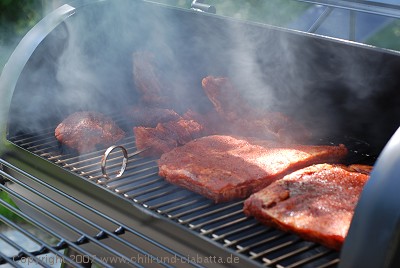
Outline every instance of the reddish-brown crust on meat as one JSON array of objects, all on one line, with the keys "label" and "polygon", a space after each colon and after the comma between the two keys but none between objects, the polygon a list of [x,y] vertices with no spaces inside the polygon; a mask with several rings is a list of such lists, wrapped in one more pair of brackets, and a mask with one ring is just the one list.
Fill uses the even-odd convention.
[{"label": "reddish-brown crust on meat", "polygon": [[373,166],[362,164],[352,164],[347,167],[349,171],[352,171],[361,173],[369,175],[372,172]]},{"label": "reddish-brown crust on meat", "polygon": [[193,120],[197,122],[202,125],[204,135],[208,135],[219,134],[224,133],[229,134],[224,126],[224,121],[220,116],[215,110],[211,110],[205,113],[199,113],[189,109],[189,110],[185,112],[182,116],[184,119],[189,120]]},{"label": "reddish-brown crust on meat", "polygon": [[229,201],[235,199],[244,198],[261,189],[290,172],[315,163],[340,161],[347,153],[345,145],[335,146],[327,146],[285,145],[272,141],[258,141],[245,138],[237,138],[230,136],[214,135],[197,139],[174,149],[162,155],[159,161],[159,175],[166,178],[170,182],[182,186],[207,197],[217,202]]},{"label": "reddish-brown crust on meat", "polygon": [[229,121],[234,121],[238,119],[242,118],[252,112],[252,110],[236,88],[232,84],[228,78],[224,77],[218,77],[208,76],[202,79],[202,86],[207,96],[214,106],[216,111],[224,118]]},{"label": "reddish-brown crust on meat", "polygon": [[168,107],[172,104],[170,98],[167,93],[168,93],[169,89],[161,77],[161,73],[157,65],[155,55],[147,51],[139,51],[134,53],[133,54],[133,79],[141,99],[140,102],[144,104],[149,105],[160,107]]},{"label": "reddish-brown crust on meat", "polygon": [[340,249],[347,234],[356,204],[363,187],[369,176],[358,172],[352,171],[347,167],[342,165],[318,164],[294,172],[277,181],[260,191],[250,196],[244,203],[244,211],[246,215],[253,216],[259,221],[267,225],[276,227],[282,230],[292,232],[297,234],[305,239],[317,242],[330,248],[338,250]]},{"label": "reddish-brown crust on meat", "polygon": [[71,148],[75,149],[80,153],[87,153],[95,150],[97,146],[105,147],[113,144],[125,137],[125,132],[120,128],[116,124],[111,118],[97,112],[87,111],[82,112],[77,112],[72,114],[63,120],[55,129],[55,136],[57,140]]},{"label": "reddish-brown crust on meat", "polygon": [[164,123],[170,121],[176,121],[182,118],[181,116],[173,110],[171,109],[160,108],[144,106],[140,105],[138,105],[127,108],[125,112],[128,120],[133,121],[134,126],[151,127],[156,127],[158,123]]},{"label": "reddish-brown crust on meat", "polygon": [[183,119],[176,121],[171,121],[157,124],[156,128],[136,127],[133,128],[137,149],[140,150],[147,149],[142,155],[147,156],[153,156],[157,157],[164,153],[169,151],[178,146],[185,144],[190,141],[203,135],[203,126],[194,120],[188,120]]},{"label": "reddish-brown crust on meat", "polygon": [[224,123],[225,131],[219,133],[226,133],[234,135],[247,136],[256,136],[260,138],[277,140],[281,142],[292,143],[304,142],[310,139],[311,133],[308,129],[288,116],[278,112],[262,112],[255,109],[242,97],[240,93],[233,85],[227,77],[218,77],[208,76],[202,79],[202,86],[207,96],[214,106],[216,111],[225,121]]}]

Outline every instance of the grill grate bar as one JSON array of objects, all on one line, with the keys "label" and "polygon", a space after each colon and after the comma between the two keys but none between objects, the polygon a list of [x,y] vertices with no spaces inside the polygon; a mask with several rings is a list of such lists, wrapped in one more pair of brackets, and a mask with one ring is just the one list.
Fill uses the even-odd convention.
[{"label": "grill grate bar", "polygon": [[[165,214],[171,219],[178,219],[182,216],[189,214],[203,208],[209,208],[210,206],[211,201],[209,200],[204,199],[204,197],[200,197],[192,195],[191,193],[190,199],[192,199],[187,202],[178,204],[168,209],[166,209],[162,212]],[[185,208],[186,206],[187,208],[184,212],[177,214],[173,215],[171,212],[175,211],[179,211],[183,208]],[[197,205],[197,208],[191,209],[190,210],[191,205]],[[178,222],[182,223],[183,219]],[[203,205],[202,204],[202,203],[207,203]],[[193,198],[193,197],[197,197],[198,198]]]},{"label": "grill grate bar", "polygon": [[[159,181],[163,183],[162,184],[154,186],[154,187],[144,190],[141,191],[137,193],[124,193],[124,196],[128,198],[137,200],[137,202],[141,203],[149,199],[147,199],[141,200],[136,198],[152,193],[161,189],[165,189],[165,187],[172,187],[169,185],[161,180]],[[167,193],[168,192],[166,192],[162,193],[154,194],[151,198],[160,196],[160,194],[163,195]]]},{"label": "grill grate bar", "polygon": [[0,251],[0,263],[4,264],[6,263],[12,266],[12,267],[23,268],[22,266],[18,264],[11,258],[7,256]]},{"label": "grill grate bar", "polygon": [[[196,204],[200,204],[198,203],[205,200],[203,199],[205,198],[196,196],[191,193],[187,193],[187,191],[183,189],[177,189],[186,193],[186,194],[173,199],[171,199],[162,203],[156,204],[158,205],[153,206],[153,209],[157,209],[159,207],[165,206],[170,204],[179,202],[178,204],[170,208],[165,209],[161,210],[158,210],[160,214],[164,214],[168,216],[169,218],[173,219],[178,218],[170,214],[173,211],[175,211],[185,207],[189,207],[191,205]],[[189,200],[186,202],[182,202],[187,199]]]},{"label": "grill grate bar", "polygon": [[324,268],[337,266],[339,263],[339,258],[337,258],[331,261],[326,263],[319,266],[317,267],[320,268]]},{"label": "grill grate bar", "polygon": [[[95,160],[99,161],[100,157],[96,154],[87,154],[85,158],[79,157],[81,156],[76,156],[72,155],[68,156],[70,158],[65,158],[61,160],[58,160],[56,163],[64,167],[65,168],[73,168],[78,169],[77,166],[79,167],[82,163],[91,162]],[[68,164],[69,162],[74,164]]]},{"label": "grill grate bar", "polygon": [[[99,242],[97,239],[87,235],[80,230],[56,216],[47,211],[41,207],[31,202],[27,199],[23,197],[19,197],[19,199],[27,204],[31,207],[39,211],[45,215],[64,225],[81,236],[85,238],[84,242],[89,241],[98,246],[102,247],[108,251],[121,258],[125,258],[130,263],[136,265],[128,258],[112,248],[104,244]],[[97,226],[84,217],[83,217],[72,211],[55,201],[45,196],[44,195],[21,182],[17,183],[21,185],[30,190],[34,193],[58,206],[58,207],[75,216],[84,222],[89,223],[93,226],[101,230],[101,227]],[[115,239],[120,242],[129,246],[133,246],[137,250],[143,254],[147,254],[139,248],[127,243],[126,241],[116,236],[110,232],[106,231],[108,235],[112,236]],[[7,190],[7,192],[14,196],[18,194],[11,190]],[[2,175],[9,179],[11,178],[5,173],[1,172]],[[6,187],[2,186],[1,187],[4,191]],[[25,231],[24,234],[29,233]],[[33,239],[37,240],[34,236]],[[80,244],[78,239],[78,245]],[[89,253],[86,255],[89,256]]]},{"label": "grill grate bar", "polygon": [[[17,142],[21,144],[26,143],[37,143],[35,142],[41,143],[42,140],[51,137],[53,137],[54,129],[48,128],[49,129],[45,129],[39,133],[34,133],[34,135],[27,133],[18,134],[10,138],[10,141]],[[49,135],[51,133],[53,133],[53,134]]]},{"label": "grill grate bar", "polygon": [[250,252],[252,248],[254,248],[260,245],[262,245],[268,242],[269,242],[280,239],[281,238],[287,236],[287,234],[282,232],[280,232],[276,234],[265,239],[260,240],[254,243],[249,246],[244,247],[238,246],[237,245],[238,249],[237,252],[242,253],[246,252]]},{"label": "grill grate bar", "polygon": [[[64,163],[72,162],[76,164],[74,165],[79,165],[80,162],[83,158],[74,154],[60,154],[62,155],[53,156],[59,158],[55,163],[63,167],[66,165]],[[95,156],[96,158],[96,153],[94,152],[90,154],[86,154],[85,159],[91,159],[87,157],[91,157]],[[97,154],[98,156],[98,151]],[[69,157],[67,158],[64,157]],[[49,159],[51,159],[50,157]]]},{"label": "grill grate bar", "polygon": [[[226,247],[231,247],[237,245],[237,249],[238,248],[243,251],[245,251],[244,248],[244,247],[239,246],[241,242],[243,242],[267,233],[271,231],[271,229],[270,228],[266,228],[248,235],[242,236],[238,239],[231,241],[228,242],[223,245]],[[248,248],[250,248],[249,246]]]},{"label": "grill grate bar", "polygon": [[271,259],[263,258],[263,261],[268,265],[273,265],[279,262],[289,258],[291,257],[307,251],[317,246],[313,245],[307,245],[305,246],[304,246],[295,250],[293,250],[288,253],[274,259]]},{"label": "grill grate bar", "polygon": [[[165,181],[158,177],[154,176],[158,174],[158,172],[154,172],[143,176],[136,177],[134,180],[130,181],[121,181],[117,183],[113,184],[108,184],[106,187],[109,189],[114,189],[118,193],[126,193],[126,192],[135,190],[140,188],[146,186],[153,184],[157,182],[163,181]],[[145,181],[140,184],[131,185],[133,181],[134,182],[137,182],[142,181],[144,180]],[[149,170],[154,169],[154,167],[153,167],[146,169]],[[148,178],[152,178],[152,180],[147,180]]]},{"label": "grill grate bar", "polygon": [[[183,224],[187,224],[191,222],[200,218],[214,214],[219,212],[223,212],[223,211],[237,206],[243,203],[243,201],[239,201],[231,204],[225,205],[219,208],[209,211],[206,212],[196,216],[195,216],[180,222]],[[191,213],[200,209],[202,208],[198,208],[190,211],[188,212]],[[207,207],[215,204],[211,203],[204,206]],[[179,214],[179,216],[185,215],[183,214]]]},{"label": "grill grate bar", "polygon": [[318,258],[320,258],[326,255],[332,253],[327,250],[325,251],[324,251],[309,257],[310,258],[305,258],[290,265],[286,266],[282,266],[278,265],[277,267],[288,268],[293,268],[300,267],[305,264],[310,262]]},{"label": "grill grate bar", "polygon": [[[199,267],[196,263],[184,256],[157,242],[127,226],[125,226],[112,218],[96,210],[90,206],[66,194],[60,190],[44,182],[39,179],[0,159],[0,163],[16,171],[26,177],[44,186],[50,190],[68,199],[78,205],[118,226],[113,233],[103,229],[95,223],[82,216],[75,213],[69,210],[59,203],[9,175],[3,171],[0,170],[0,174],[8,180],[18,184],[31,191],[55,205],[69,212],[80,220],[88,223],[93,227],[98,229],[98,233],[99,235],[102,231],[107,234],[107,239],[113,238],[116,241],[125,245],[146,256],[150,256],[150,258],[157,259],[148,253],[127,241],[119,238],[118,235],[128,232],[143,240],[172,255],[173,256],[177,256],[180,260],[184,260],[186,264]],[[19,195],[12,190],[0,184],[0,189],[4,190],[13,196],[16,196],[25,203],[33,207],[42,213],[66,226],[78,234],[81,234],[83,241],[92,243],[104,248],[115,255],[124,258],[128,262],[135,266],[141,267],[140,266],[131,261],[129,257],[120,254],[112,248],[110,248],[106,245],[98,242],[106,237],[102,236],[92,237],[84,233],[60,219],[56,216],[45,210],[41,207],[31,202],[27,199]],[[91,254],[76,245],[80,243],[78,241],[74,243],[67,242],[68,246],[89,256]],[[47,232],[48,227],[42,225],[37,221],[28,216],[26,216],[32,224]],[[21,212],[12,207],[10,209],[22,217],[24,216]],[[162,266],[170,267],[167,263],[156,263]],[[63,238],[54,233],[53,235],[62,241]],[[101,259],[96,258],[95,261],[103,265]],[[105,262],[103,266],[108,267]]]},{"label": "grill grate bar", "polygon": [[[116,187],[112,187],[118,183],[121,183],[118,185],[124,185],[137,181],[136,177],[136,175],[140,176],[143,173],[147,173],[145,172],[150,171],[153,169],[157,169],[158,167],[156,166],[144,167],[140,170],[139,171],[135,170],[132,172],[128,172],[134,169],[136,167],[145,166],[153,162],[154,161],[150,161],[145,163],[141,165],[137,165],[133,167],[126,168],[124,174],[122,175],[123,176],[106,179],[103,174],[92,176],[88,176],[88,178],[92,180],[96,180],[97,178],[97,183],[101,184],[110,189],[112,189]],[[121,170],[117,169],[114,171],[117,173]],[[124,182],[125,177],[130,179]],[[100,171],[96,170],[92,172],[98,172]],[[158,169],[156,173],[155,175],[159,174],[158,173]],[[133,179],[132,176],[135,176]]]},{"label": "grill grate bar", "polygon": [[[47,144],[38,144],[40,145],[36,145],[32,146],[32,148],[27,147],[27,149],[35,153],[36,154],[40,155],[46,153],[48,149],[49,148],[53,148],[55,151],[56,146],[52,146],[44,147],[43,146]],[[47,143],[50,145],[53,143],[50,141]]]},{"label": "grill grate bar", "polygon": [[[8,219],[1,215],[2,222],[11,227],[12,227],[30,239],[38,244],[42,245],[42,247],[47,249],[48,251],[61,258],[67,263],[76,267],[83,267],[80,265],[75,264],[71,258],[65,256],[58,252],[58,250],[53,246],[39,239],[33,235],[23,228],[20,227]],[[31,223],[44,231],[48,232],[47,228],[30,217],[22,214],[18,210],[11,206],[7,203],[0,199],[1,204],[8,209],[17,215],[23,217]],[[13,261],[19,260],[24,256],[19,254],[9,258]],[[72,243],[69,243],[69,246],[79,251],[79,248]],[[54,237],[60,238],[55,233]],[[34,255],[33,252],[29,252],[30,255]],[[83,253],[88,254],[90,253],[81,251]],[[109,267],[109,266],[104,263],[105,267]]]},{"label": "grill grate bar", "polygon": [[147,207],[147,205],[145,203],[158,198],[163,197],[170,194],[176,193],[176,189],[175,187],[168,184],[164,184],[167,186],[163,188],[167,190],[168,191],[164,191],[157,194],[153,194],[146,198],[142,198],[139,200],[134,200],[141,204],[145,207]]},{"label": "grill grate bar", "polygon": [[[242,211],[238,210],[235,211],[230,213],[225,213],[222,215],[218,217],[214,217],[210,220],[196,225],[190,225],[190,229],[194,230],[202,228],[204,226],[217,222],[219,222],[225,219],[229,218],[233,219],[232,218],[237,215],[242,215]],[[202,234],[206,233],[204,232],[201,230],[200,230]],[[232,222],[231,225],[233,224]]]},{"label": "grill grate bar", "polygon": [[293,245],[293,244],[302,241],[297,237],[292,240],[286,241],[288,242],[280,243],[279,245],[272,247],[269,248],[259,253],[250,252],[252,256],[249,258],[255,259],[260,258],[265,255],[269,253],[273,252],[286,247]]},{"label": "grill grate bar", "polygon": [[[216,231],[235,225],[239,225],[240,227],[239,223],[241,223],[245,221],[248,221],[248,217],[241,217],[241,218],[227,222],[227,223],[219,225],[216,227],[206,230],[202,230],[202,234],[205,235],[209,234],[213,234],[214,238],[217,237],[216,232]],[[225,237],[227,234],[228,233],[224,233]],[[216,241],[217,240],[213,239],[214,240]]]},{"label": "grill grate bar", "polygon": [[[184,207],[186,207],[191,204],[193,204],[198,202],[203,199],[198,197],[193,199],[193,195],[192,193],[188,193],[185,189],[179,188],[175,190],[175,193],[182,192],[183,192],[183,194],[178,196],[179,197],[168,199],[170,200],[163,200],[163,201],[153,205],[149,205],[148,208],[156,211],[160,214],[161,214],[165,215],[169,217],[168,212]],[[162,207],[169,206],[167,205],[179,203],[180,204],[172,207],[173,208],[167,209],[159,209]],[[192,201],[188,200],[188,203],[183,201],[188,199],[192,199]]]},{"label": "grill grate bar", "polygon": [[[123,176],[116,178],[111,178],[107,180],[104,178],[103,174],[91,177],[91,179],[99,179],[101,184],[108,183],[120,180],[127,177],[131,177],[131,176],[136,174],[141,173],[150,169],[159,168],[156,166],[146,167],[144,166],[146,166],[153,163],[155,161],[149,161],[141,163],[134,165],[130,165],[126,168]],[[118,172],[122,162],[117,164],[111,165],[107,165],[108,170],[109,169],[114,167],[118,167]],[[87,174],[91,174],[97,172],[98,174],[99,170],[97,169],[90,172],[84,173]],[[144,167],[139,171],[134,169],[139,168],[140,167]],[[128,172],[132,170],[135,170],[135,171],[131,173]]]},{"label": "grill grate bar", "polygon": [[[70,164],[68,163],[63,165],[64,168],[67,168],[72,170],[76,172],[78,172],[84,169],[91,168],[95,166],[98,166],[97,160],[96,163],[93,163],[94,161],[99,159],[99,157],[94,157],[92,158],[91,158],[75,162],[76,163]],[[82,164],[87,162],[89,162],[90,163],[85,165],[87,166],[79,166]]]},{"label": "grill grate bar", "polygon": [[[242,226],[240,226],[234,230],[229,232],[225,232],[221,235],[217,235],[215,234],[212,240],[217,241],[224,239],[229,236],[240,233],[244,231],[253,229],[255,227],[260,225],[260,223],[258,222],[250,222],[250,224]],[[230,242],[230,241],[225,241],[225,246],[231,243]],[[248,220],[248,218],[245,219]]]},{"label": "grill grate bar", "polygon": [[[4,234],[0,233],[0,239],[4,241],[9,245],[11,246],[19,252],[17,255],[19,259],[23,257],[29,257],[31,261],[41,265],[41,266],[51,268],[51,266],[47,264],[33,254],[23,248],[12,240],[6,236]],[[0,257],[4,259],[5,260],[1,262],[1,258],[0,260],[0,264],[1,263],[6,263],[4,262],[5,261],[9,263],[11,262],[11,258],[7,257],[4,254],[4,257]],[[0,218],[2,221],[2,223],[4,223],[3,219],[5,218],[1,215]],[[16,258],[14,256],[13,260],[14,262]],[[19,264],[18,267],[20,267]]]}]

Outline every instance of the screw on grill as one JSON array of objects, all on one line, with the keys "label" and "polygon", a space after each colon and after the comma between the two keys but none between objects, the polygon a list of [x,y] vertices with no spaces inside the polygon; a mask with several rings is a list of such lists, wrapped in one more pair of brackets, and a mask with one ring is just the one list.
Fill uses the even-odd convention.
[{"label": "screw on grill", "polygon": [[103,175],[105,179],[110,179],[112,178],[108,175],[107,168],[107,161],[109,156],[114,150],[119,149],[122,153],[123,154],[122,163],[120,170],[117,172],[115,177],[113,178],[118,178],[122,176],[125,171],[126,168],[128,163],[128,160],[134,156],[135,156],[142,152],[150,148],[146,148],[135,152],[129,155],[125,147],[120,145],[113,145],[108,148],[105,152],[102,157],[101,164],[101,170]]}]

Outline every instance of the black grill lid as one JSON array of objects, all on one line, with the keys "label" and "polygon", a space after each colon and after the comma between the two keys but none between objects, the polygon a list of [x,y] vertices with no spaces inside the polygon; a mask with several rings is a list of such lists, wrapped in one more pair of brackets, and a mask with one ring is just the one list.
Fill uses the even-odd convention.
[{"label": "black grill lid", "polygon": [[400,267],[400,200],[399,196],[400,182],[400,127],[390,140],[382,152],[377,161],[372,172],[369,180],[365,186],[355,211],[353,219],[341,253],[342,261],[340,267],[346,268],[355,267]]}]

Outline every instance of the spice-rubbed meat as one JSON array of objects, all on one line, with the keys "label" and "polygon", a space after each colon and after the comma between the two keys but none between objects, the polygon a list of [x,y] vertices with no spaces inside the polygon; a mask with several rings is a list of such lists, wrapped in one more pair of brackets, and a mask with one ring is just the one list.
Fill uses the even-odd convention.
[{"label": "spice-rubbed meat", "polygon": [[347,167],[348,170],[357,172],[369,175],[371,172],[373,168],[373,166],[362,164],[352,164]]},{"label": "spice-rubbed meat", "polygon": [[293,232],[306,239],[317,242],[333,249],[340,249],[347,234],[354,211],[356,205],[364,185],[368,179],[369,175],[357,172],[353,169],[340,165],[319,164],[296,171],[273,183],[264,189],[250,196],[244,203],[244,210],[245,214],[254,216],[259,221],[265,224],[279,228],[283,230]]},{"label": "spice-rubbed meat", "polygon": [[169,151],[178,146],[180,146],[196,138],[203,136],[203,127],[197,121],[182,119],[177,121],[171,121],[157,124],[156,128],[134,127],[133,130],[135,135],[136,145],[138,150],[148,149],[141,155],[150,156],[159,156],[164,153]]},{"label": "spice-rubbed meat", "polygon": [[71,148],[75,149],[80,153],[87,153],[96,150],[97,146],[103,147],[111,145],[125,137],[125,132],[109,117],[97,112],[85,111],[83,112],[77,112],[72,114],[63,120],[55,129],[55,138],[61,143]]},{"label": "spice-rubbed meat", "polygon": [[292,143],[305,142],[311,137],[311,133],[305,127],[288,116],[278,112],[262,112],[252,108],[248,102],[244,99],[228,78],[224,77],[218,77],[208,76],[202,79],[202,86],[207,96],[213,104],[220,116],[226,120],[225,125],[227,132],[235,135],[248,136],[256,136],[265,139],[272,139],[287,143]]},{"label": "spice-rubbed meat", "polygon": [[162,123],[170,121],[175,121],[181,119],[181,116],[173,110],[171,109],[160,108],[137,105],[127,108],[125,112],[128,120],[132,121],[135,126],[152,127],[156,127],[157,123]]},{"label": "spice-rubbed meat", "polygon": [[231,122],[249,115],[249,113],[253,113],[252,109],[246,101],[241,95],[239,91],[234,87],[228,78],[224,77],[218,77],[208,76],[202,79],[202,86],[208,98],[212,103],[214,105],[215,109],[222,117]]},{"label": "spice-rubbed meat", "polygon": [[264,141],[220,135],[212,135],[193,140],[162,155],[159,161],[159,175],[166,178],[170,182],[182,186],[216,201],[221,202],[245,197],[265,187],[286,174],[293,171],[315,163],[334,162],[340,161],[347,153],[345,145],[331,146],[285,145],[272,141]]},{"label": "spice-rubbed meat", "polygon": [[189,109],[188,111],[187,111],[182,115],[183,119],[189,120],[193,120],[197,122],[202,126],[204,135],[221,134],[229,134],[224,127],[222,119],[219,115],[215,110],[211,110],[205,113],[199,113]]},{"label": "spice-rubbed meat", "polygon": [[155,55],[150,52],[146,51],[140,51],[133,53],[133,78],[136,88],[139,92],[140,98],[142,104],[155,106],[162,107],[170,107],[171,101],[168,95],[170,89],[163,77],[156,60]]}]

